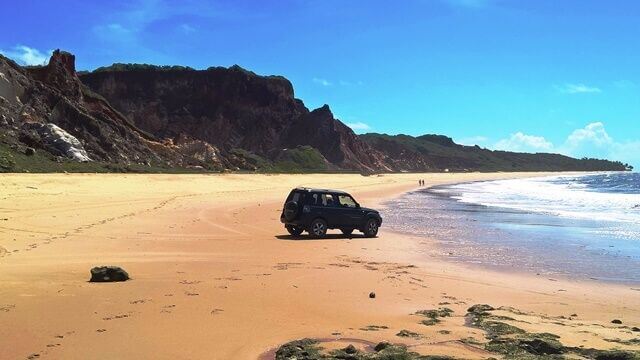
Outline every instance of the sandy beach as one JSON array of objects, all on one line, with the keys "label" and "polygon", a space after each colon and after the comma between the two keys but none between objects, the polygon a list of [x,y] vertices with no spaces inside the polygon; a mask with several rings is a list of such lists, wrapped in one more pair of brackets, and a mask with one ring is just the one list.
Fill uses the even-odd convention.
[{"label": "sandy beach", "polygon": [[[291,187],[302,186],[345,189],[366,206],[375,207],[392,198],[417,188],[418,178],[430,185],[489,179],[538,176],[532,173],[394,174],[367,177],[353,174],[293,175],[248,175],[18,174],[0,175],[0,359],[40,358],[45,359],[269,359],[269,351],[288,341],[305,337],[328,339],[327,348],[352,344],[361,347],[384,340],[408,345],[411,350],[425,354],[448,355],[472,360],[495,356],[472,344],[485,342],[483,331],[465,325],[466,308],[476,303],[491,304],[525,331],[556,333],[565,346],[639,350],[640,346],[625,342],[639,336],[630,327],[640,326],[640,289],[624,285],[543,277],[530,274],[500,272],[457,264],[420,251],[435,244],[429,239],[396,234],[382,227],[377,239],[346,238],[334,231],[326,240],[291,239],[279,221],[282,204]],[[121,283],[88,283],[90,268],[100,265],[119,265],[129,272],[133,280]],[[424,326],[416,311],[449,307],[455,312],[434,326]],[[420,335],[415,337],[395,336],[404,329]],[[623,324],[611,324],[612,319],[619,319]]]}]

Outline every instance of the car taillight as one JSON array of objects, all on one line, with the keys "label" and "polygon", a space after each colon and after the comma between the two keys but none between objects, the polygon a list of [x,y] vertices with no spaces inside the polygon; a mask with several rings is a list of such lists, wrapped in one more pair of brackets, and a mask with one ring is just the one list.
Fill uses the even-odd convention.
[{"label": "car taillight", "polygon": [[303,213],[310,213],[310,207],[309,205],[305,205],[303,208]]}]

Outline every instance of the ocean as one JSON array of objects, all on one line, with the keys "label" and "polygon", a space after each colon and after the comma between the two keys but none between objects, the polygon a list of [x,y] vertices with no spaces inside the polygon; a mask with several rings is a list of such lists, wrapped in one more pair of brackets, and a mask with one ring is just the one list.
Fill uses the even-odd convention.
[{"label": "ocean", "polygon": [[576,176],[559,176],[476,182],[434,187],[415,191],[387,203],[384,215],[385,225],[395,231],[437,239],[438,247],[425,247],[425,253],[433,252],[456,261],[501,269],[506,269],[548,276],[560,276],[635,284],[640,283],[640,173],[602,173]]}]

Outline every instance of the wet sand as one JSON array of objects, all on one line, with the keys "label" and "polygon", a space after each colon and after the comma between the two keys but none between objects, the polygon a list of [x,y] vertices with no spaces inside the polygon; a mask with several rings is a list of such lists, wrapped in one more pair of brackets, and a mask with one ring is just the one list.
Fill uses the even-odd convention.
[{"label": "wet sand", "polygon": [[[364,177],[359,175],[51,175],[0,175],[0,359],[28,358],[75,359],[99,358],[214,359],[255,359],[283,343],[298,338],[349,339],[326,346],[340,346],[349,341],[360,347],[383,340],[408,344],[412,350],[427,354],[443,354],[467,358],[485,358],[492,355],[462,339],[471,337],[484,342],[483,331],[465,326],[464,313],[471,304],[484,303],[502,307],[523,330],[558,334],[566,346],[635,349],[639,346],[619,343],[639,336],[629,329],[640,324],[640,289],[601,282],[557,279],[488,270],[447,262],[445,258],[424,255],[423,249],[436,243],[428,239],[396,234],[382,228],[378,239],[346,238],[336,233],[325,240],[291,239],[278,221],[283,199],[293,186],[342,188],[351,192],[363,205],[374,206],[417,187],[417,179],[425,178],[427,185],[536,175],[534,174],[402,174]],[[133,278],[125,283],[89,284],[89,268],[99,265],[121,265]],[[455,313],[438,324],[425,327],[416,311],[449,306]],[[419,339],[395,336],[402,328],[420,334]],[[621,319],[622,325],[611,324],[611,319]]]}]

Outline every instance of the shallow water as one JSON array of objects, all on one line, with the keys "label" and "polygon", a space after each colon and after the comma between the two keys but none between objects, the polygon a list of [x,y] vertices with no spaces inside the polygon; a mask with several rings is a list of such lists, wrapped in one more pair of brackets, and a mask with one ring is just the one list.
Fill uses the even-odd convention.
[{"label": "shallow water", "polygon": [[438,252],[458,261],[492,267],[549,275],[557,275],[629,283],[640,283],[640,183],[640,174],[626,173],[536,178],[479,182],[438,187],[412,192],[388,203],[384,216],[386,225],[396,231],[436,238],[439,242]]}]

